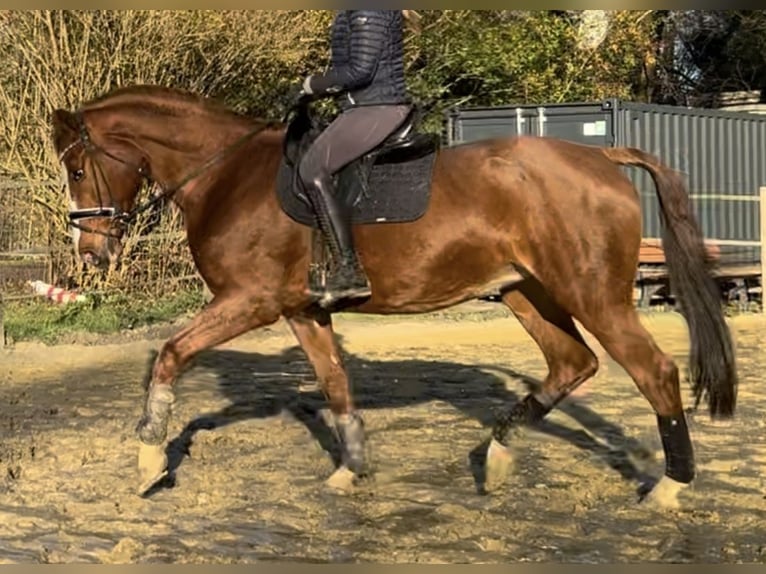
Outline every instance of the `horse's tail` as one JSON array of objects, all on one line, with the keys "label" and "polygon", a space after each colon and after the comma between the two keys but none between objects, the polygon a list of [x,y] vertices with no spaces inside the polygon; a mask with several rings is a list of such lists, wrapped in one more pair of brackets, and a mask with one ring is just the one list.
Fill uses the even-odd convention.
[{"label": "horse's tail", "polygon": [[692,212],[686,187],[680,175],[661,163],[656,157],[635,148],[603,148],[605,155],[616,164],[637,166],[646,169],[652,176],[661,207],[662,241],[668,268],[671,287],[678,298],[681,312],[688,324],[691,342],[689,365],[692,388],[697,406],[703,397],[707,399],[711,418],[731,418],[735,412],[738,385],[733,344],[722,308],[720,291],[709,269],[710,263],[705,247],[702,233]]}]

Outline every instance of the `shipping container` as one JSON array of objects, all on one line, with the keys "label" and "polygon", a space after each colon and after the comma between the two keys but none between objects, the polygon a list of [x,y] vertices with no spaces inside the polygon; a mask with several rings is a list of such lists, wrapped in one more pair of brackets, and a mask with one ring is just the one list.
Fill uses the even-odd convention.
[{"label": "shipping container", "polygon": [[[479,108],[455,108],[447,112],[445,125],[447,146],[490,137],[524,135],[547,136],[594,145],[636,147],[657,156],[671,167],[683,173],[705,237],[720,247],[721,262],[730,265],[760,264],[760,228],[759,189],[766,184],[766,116],[752,113],[641,104],[610,99],[598,103],[570,103],[539,106],[514,106]],[[659,205],[650,176],[643,170],[626,166],[625,170],[640,192],[643,217],[643,237],[649,241],[660,239]]]}]

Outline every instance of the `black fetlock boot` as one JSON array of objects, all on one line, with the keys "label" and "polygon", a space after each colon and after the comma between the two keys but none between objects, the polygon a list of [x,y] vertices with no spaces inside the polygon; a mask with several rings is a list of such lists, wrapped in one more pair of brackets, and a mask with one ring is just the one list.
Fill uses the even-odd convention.
[{"label": "black fetlock boot", "polygon": [[331,178],[327,177],[315,180],[308,186],[307,193],[314,206],[320,229],[327,242],[332,260],[327,280],[323,289],[315,285],[310,285],[312,298],[323,308],[333,310],[354,304],[360,304],[371,297],[371,286],[355,251],[351,229],[351,220],[346,207],[335,196]]}]

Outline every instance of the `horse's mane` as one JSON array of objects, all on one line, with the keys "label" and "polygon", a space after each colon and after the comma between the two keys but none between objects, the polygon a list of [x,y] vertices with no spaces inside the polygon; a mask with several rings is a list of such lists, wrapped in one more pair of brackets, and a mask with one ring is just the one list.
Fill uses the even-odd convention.
[{"label": "horse's mane", "polygon": [[281,128],[281,122],[248,115],[240,113],[228,107],[216,99],[181,89],[155,85],[140,84],[127,86],[118,88],[88,101],[83,104],[81,110],[92,110],[105,107],[109,105],[129,105],[138,107],[150,113],[156,113],[166,115],[181,116],[201,111],[208,114],[235,121],[250,124],[259,124],[265,127]]}]

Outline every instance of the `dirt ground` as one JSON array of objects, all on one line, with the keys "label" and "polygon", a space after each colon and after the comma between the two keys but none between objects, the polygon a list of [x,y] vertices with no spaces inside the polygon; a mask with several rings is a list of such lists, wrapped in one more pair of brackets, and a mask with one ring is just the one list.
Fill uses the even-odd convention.
[{"label": "dirt ground", "polygon": [[[55,346],[18,344],[0,355],[0,563],[68,562],[122,563],[149,562],[221,563],[266,561],[411,563],[536,562],[766,562],[766,382],[766,319],[748,315],[730,320],[737,341],[741,380],[738,417],[729,425],[711,425],[704,411],[689,418],[700,473],[694,487],[682,494],[683,510],[659,513],[640,504],[637,493],[647,474],[658,479],[663,469],[662,451],[652,412],[627,375],[594,344],[603,364],[599,373],[578,395],[567,400],[539,427],[516,438],[516,470],[502,490],[485,496],[477,493],[473,452],[488,436],[494,408],[513,403],[546,374],[542,355],[517,322],[496,306],[491,311],[438,317],[380,318],[342,317],[336,319],[358,403],[365,417],[373,477],[351,493],[335,493],[322,482],[333,472],[333,442],[323,423],[323,405],[309,366],[284,322],[203,354],[179,382],[169,450],[173,479],[146,499],[137,496],[135,425],[139,417],[145,366],[163,339],[93,342]],[[643,318],[663,348],[685,365],[688,332],[679,315],[655,312]],[[655,456],[641,460],[629,453],[643,450]]]}]

